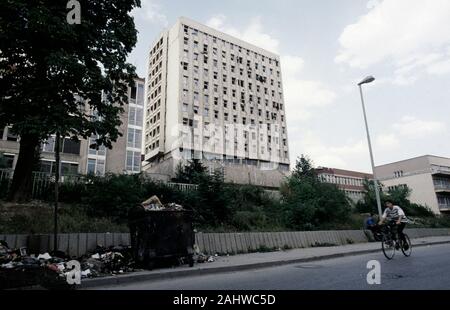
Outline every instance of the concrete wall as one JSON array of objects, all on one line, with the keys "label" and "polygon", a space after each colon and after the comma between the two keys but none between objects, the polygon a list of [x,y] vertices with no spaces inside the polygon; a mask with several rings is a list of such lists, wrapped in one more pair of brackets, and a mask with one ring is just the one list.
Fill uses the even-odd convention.
[{"label": "concrete wall", "polygon": [[[95,249],[97,245],[107,246],[128,245],[130,244],[130,237],[128,233],[75,233],[71,234],[58,234],[58,250],[62,251],[73,257],[78,257],[87,253],[87,252]],[[53,249],[53,235],[4,235],[0,234],[0,240],[5,240],[10,248],[27,247],[30,254],[37,254],[52,251]]]},{"label": "concrete wall", "polygon": [[[282,171],[277,169],[273,170],[264,170],[255,166],[243,165],[233,165],[229,164],[223,165],[205,161],[203,164],[212,169],[223,167],[225,176],[225,182],[240,184],[250,184],[270,188],[279,188],[282,183],[288,175],[290,171]],[[144,166],[144,171],[150,174],[158,174],[169,175],[173,178],[175,174],[178,163],[183,161],[175,158],[169,158],[153,165]]]},{"label": "concrete wall", "polygon": [[398,171],[402,171],[406,174],[422,172],[429,171],[430,167],[428,158],[427,156],[419,157],[397,162],[379,166],[375,167],[375,172],[378,179],[383,179],[394,178],[394,172]]},{"label": "concrete wall", "polygon": [[[237,254],[262,251],[263,250],[306,248],[317,246],[336,246],[357,243],[364,243],[368,241],[365,231],[324,231],[302,232],[272,232],[268,233],[260,232],[238,233],[197,233],[195,237],[199,250],[203,253],[212,255],[216,254]],[[78,257],[100,245],[108,247],[114,245],[130,245],[130,239],[129,234],[123,233],[75,233],[73,234],[60,234],[58,240],[58,248],[73,257]],[[30,253],[43,253],[49,251],[53,248],[53,235],[37,235],[33,236],[23,235],[0,235],[0,240],[5,240],[11,248],[28,247]],[[450,229],[407,229],[406,233],[412,238],[420,238],[434,236],[450,236]]]},{"label": "concrete wall", "polygon": [[381,181],[383,185],[387,188],[391,186],[397,186],[405,184],[412,190],[410,198],[411,202],[425,205],[429,207],[435,214],[440,214],[439,206],[431,173],[424,173],[412,175],[386,180]]}]

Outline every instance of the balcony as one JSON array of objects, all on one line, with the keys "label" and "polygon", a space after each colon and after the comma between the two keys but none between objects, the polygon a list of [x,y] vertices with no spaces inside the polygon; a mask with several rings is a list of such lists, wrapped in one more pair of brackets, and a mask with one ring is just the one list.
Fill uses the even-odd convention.
[{"label": "balcony", "polygon": [[441,212],[450,212],[450,204],[439,204],[439,208]]},{"label": "balcony", "polygon": [[450,194],[450,184],[435,184],[435,191],[438,192],[449,192]]},{"label": "balcony", "polygon": [[444,166],[442,166],[432,165],[431,169],[431,173],[434,175],[450,176],[450,167]]}]

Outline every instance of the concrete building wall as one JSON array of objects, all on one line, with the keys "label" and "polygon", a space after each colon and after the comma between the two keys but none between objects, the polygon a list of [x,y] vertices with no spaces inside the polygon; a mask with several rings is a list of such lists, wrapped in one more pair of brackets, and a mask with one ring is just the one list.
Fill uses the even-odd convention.
[{"label": "concrete building wall", "polygon": [[436,195],[433,183],[432,176],[430,173],[422,173],[403,177],[386,180],[381,181],[387,191],[391,187],[401,186],[406,185],[412,190],[410,198],[411,202],[422,204],[428,206],[434,213],[439,214],[440,212]]},{"label": "concrete building wall", "polygon": [[[147,113],[151,107],[150,115],[146,118],[145,171],[154,171],[159,169],[154,167],[169,159],[184,160],[195,158],[207,161],[234,159],[244,162],[248,159],[254,159],[263,174],[268,172],[267,166],[284,165],[282,170],[288,170],[290,163],[280,60],[279,56],[193,21],[186,18],[180,18],[170,30],[163,32],[151,49],[148,66]],[[155,120],[153,113],[165,112]],[[152,131],[155,125],[160,128],[156,135]],[[241,181],[243,173],[239,173],[235,176]],[[158,110],[151,109],[156,103]],[[165,170],[166,165],[159,170]]]},{"label": "concrete building wall", "polygon": [[[204,161],[203,163],[211,174],[216,169],[222,169],[225,177],[225,182],[239,184],[250,184],[273,189],[278,189],[290,172],[285,171],[276,170],[263,170],[259,167],[255,167],[250,165],[225,165],[221,163]],[[179,163],[186,164],[186,161],[174,158],[170,158],[160,162],[158,165],[144,167],[144,171],[152,178],[151,174],[155,174],[155,179],[159,179],[159,175],[167,176],[171,178],[175,178],[175,173]]]},{"label": "concrete building wall", "polygon": [[382,180],[385,179],[394,178],[400,175],[407,173],[421,173],[429,171],[430,166],[428,156],[424,156],[401,161],[388,164],[384,165],[377,166],[375,170],[378,179]]},{"label": "concrete building wall", "polygon": [[412,191],[410,198],[412,202],[423,204],[428,206],[437,214],[450,211],[450,158],[441,157],[429,155],[413,158],[376,167],[376,173],[381,182],[388,188],[390,187],[407,185]]},{"label": "concrete building wall", "polygon": [[364,181],[373,179],[373,175],[371,174],[359,172],[340,169],[333,168],[319,167],[316,171],[320,179],[324,182],[337,185],[340,189],[344,191],[349,198],[355,203],[359,202],[363,198],[365,194]]},{"label": "concrete building wall", "polygon": [[[62,165],[77,165],[76,173],[81,174],[87,174],[94,166],[94,171],[102,175],[106,173],[136,173],[141,171],[142,140],[144,105],[144,80],[136,78],[136,99],[131,98],[132,87],[128,89],[128,94],[129,102],[123,106],[124,111],[121,117],[122,124],[119,129],[123,136],[118,139],[112,146],[112,150],[106,150],[104,146],[97,150],[92,150],[89,146],[95,142],[95,137],[79,140],[79,153],[75,154],[61,152],[61,161]],[[14,156],[12,168],[14,170],[17,161],[20,145],[20,139],[13,141],[8,141],[8,139],[12,139],[7,126],[0,133],[0,153],[4,153],[8,156]],[[55,137],[50,137],[48,143],[44,142],[41,146],[41,162],[45,165],[50,165],[55,162],[54,153],[54,147],[51,141]],[[140,130],[139,143],[131,147],[128,144],[130,130]],[[132,163],[136,162],[135,168],[131,169],[127,163],[131,155],[133,158]],[[136,121],[137,114],[137,109],[141,110],[141,119]],[[138,97],[141,87],[142,97],[139,104]],[[134,111],[133,117],[130,117],[130,111]],[[129,120],[133,120],[133,124],[130,124]]]},{"label": "concrete building wall", "polygon": [[118,174],[126,172],[126,156],[128,129],[129,105],[123,106],[124,112],[121,116],[122,125],[119,128],[120,133],[122,134],[113,145],[113,148],[110,150],[106,150],[105,167],[105,172]]},{"label": "concrete building wall", "polygon": [[180,91],[182,80],[180,63],[182,51],[181,42],[181,25],[178,21],[175,26],[169,31],[168,35],[169,43],[168,41],[167,62],[167,101],[164,107],[166,116],[166,126],[164,126],[165,139],[164,143],[165,149],[164,155],[178,149],[181,143],[180,138],[180,132],[181,128],[180,125],[182,121],[180,113]]}]

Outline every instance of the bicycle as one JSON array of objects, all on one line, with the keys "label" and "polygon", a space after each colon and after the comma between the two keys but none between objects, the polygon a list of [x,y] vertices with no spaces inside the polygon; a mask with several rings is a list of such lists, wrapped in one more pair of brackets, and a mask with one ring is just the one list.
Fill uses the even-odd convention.
[{"label": "bicycle", "polygon": [[382,250],[384,255],[388,260],[392,260],[394,258],[396,250],[401,250],[405,257],[410,257],[412,252],[412,245],[410,239],[408,235],[404,233],[404,237],[405,241],[399,240],[397,232],[397,225],[393,222],[386,224],[381,227],[382,239],[381,244],[382,242]]}]

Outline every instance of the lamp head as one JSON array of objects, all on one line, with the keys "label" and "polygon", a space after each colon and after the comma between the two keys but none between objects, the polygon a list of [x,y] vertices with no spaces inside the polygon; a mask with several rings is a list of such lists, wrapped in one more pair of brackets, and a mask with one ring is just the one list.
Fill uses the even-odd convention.
[{"label": "lamp head", "polygon": [[363,84],[367,84],[372,82],[376,80],[375,79],[373,76],[368,76],[359,83],[358,82],[358,86],[361,86]]}]

